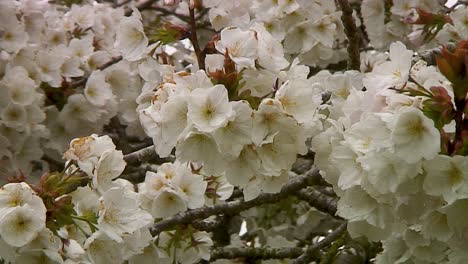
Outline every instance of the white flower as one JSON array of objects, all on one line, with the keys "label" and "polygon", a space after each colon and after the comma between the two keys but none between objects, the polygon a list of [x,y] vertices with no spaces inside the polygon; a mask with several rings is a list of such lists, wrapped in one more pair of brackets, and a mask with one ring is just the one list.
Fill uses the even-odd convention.
[{"label": "white flower", "polygon": [[174,185],[177,186],[177,189],[184,194],[184,197],[187,203],[187,207],[190,209],[194,209],[199,208],[203,206],[205,201],[204,196],[207,186],[207,182],[205,182],[202,176],[197,174],[191,174],[190,168],[183,166],[179,166],[177,170],[177,174],[173,180]]},{"label": "white flower", "polygon": [[375,210],[377,206],[377,202],[358,186],[354,186],[356,187],[351,188],[345,192],[338,202],[338,210],[337,214],[351,221],[364,220]]},{"label": "white flower", "polygon": [[175,80],[177,86],[177,90],[180,90],[181,92],[188,91],[193,91],[197,89],[207,89],[212,87],[213,85],[211,81],[203,70],[200,70],[196,72],[195,73],[184,76],[184,75],[175,74],[174,77],[174,82]]},{"label": "white flower", "polygon": [[333,165],[337,167],[340,171],[340,175],[337,184],[338,187],[344,190],[350,188],[354,186],[360,186],[363,176],[365,176],[365,172],[360,164],[356,161],[359,157],[359,155],[353,151],[350,147],[346,146],[336,146],[330,155],[330,159]]},{"label": "white flower", "polygon": [[375,66],[371,73],[368,73],[363,80],[364,85],[368,89],[373,89],[378,92],[382,91],[381,90],[393,87],[400,88],[408,79],[409,73],[411,66],[413,52],[407,49],[403,43],[399,42],[395,42],[390,45],[390,54],[389,52],[390,61],[382,63],[382,64]]},{"label": "white flower", "polygon": [[148,228],[143,228],[136,231],[131,234],[125,235],[123,236],[125,248],[124,249],[124,259],[128,259],[134,255],[138,254],[143,253],[145,248],[150,245],[151,241],[152,243],[153,238]]},{"label": "white flower", "polygon": [[166,218],[174,215],[180,212],[183,212],[187,210],[187,206],[186,202],[182,196],[177,192],[169,188],[164,188],[159,194],[153,201],[151,211],[153,217],[158,218]]},{"label": "white flower", "polygon": [[[213,244],[209,234],[203,231],[204,232],[197,232],[193,234],[193,239],[195,243],[194,246],[189,247],[182,250],[180,258],[180,263],[197,263],[200,259],[209,260],[210,258],[210,249]],[[192,243],[191,241],[187,243]]]},{"label": "white flower", "polygon": [[296,160],[297,153],[295,143],[289,136],[284,133],[276,133],[269,136],[257,147],[257,151],[258,155],[262,162],[262,168],[267,175],[275,176],[279,176],[283,170],[288,170]]},{"label": "white flower", "polygon": [[161,105],[159,110],[157,109],[158,105],[154,102],[147,108],[142,110],[140,114],[140,119],[147,134],[153,138],[156,151],[160,157],[165,157],[169,156],[172,150],[181,136],[182,137],[187,126],[187,113],[188,111],[187,96],[177,95],[173,95],[168,98],[166,102]]},{"label": "white flower", "polygon": [[141,21],[141,16],[138,10],[134,9],[133,13],[131,17],[125,17],[120,21],[116,35],[116,40],[115,45],[118,50],[122,53],[123,58],[129,61],[135,61],[141,59],[145,52],[148,44],[148,39],[145,34],[143,29],[143,25]]},{"label": "white flower", "polygon": [[444,155],[437,155],[434,159],[428,160],[424,162],[424,169],[426,173],[423,186],[424,190],[431,195],[442,195],[449,204],[458,199],[468,198],[468,189],[467,185],[468,179],[468,157],[462,156],[454,156],[452,157]]},{"label": "white flower", "polygon": [[281,43],[276,40],[265,28],[263,24],[256,24],[253,29],[257,32],[258,44],[258,61],[261,66],[265,68],[273,71],[277,71],[281,70],[285,68],[289,65],[288,61],[284,57],[284,52]]},{"label": "white flower", "polygon": [[229,154],[234,157],[238,156],[244,146],[251,143],[252,115],[252,110],[247,102],[243,101],[238,101],[232,103],[235,114],[232,120],[229,120],[225,126],[218,129],[214,132],[214,137],[222,153]]},{"label": "white flower", "polygon": [[232,104],[229,102],[227,90],[223,85],[217,85],[206,89],[198,89],[192,92],[190,98],[188,106],[188,118],[192,121],[196,128],[203,132],[212,132],[218,128],[225,126],[228,121],[233,116]]},{"label": "white flower", "polygon": [[281,190],[282,186],[288,182],[289,176],[287,171],[283,171],[279,176],[269,176],[260,174],[256,174],[255,176],[251,178],[249,183],[243,190],[244,197],[245,201],[249,201],[258,197],[262,193],[277,193]]},{"label": "white flower", "polygon": [[5,126],[15,128],[21,131],[23,130],[27,123],[27,113],[25,107],[18,104],[12,103],[10,103],[2,110],[1,115],[2,122]]},{"label": "white flower", "polygon": [[335,34],[336,30],[336,26],[333,22],[332,16],[323,16],[323,17],[315,21],[310,25],[311,27],[309,32],[308,33],[314,37],[317,40],[327,47],[332,47],[334,42]]},{"label": "white flower", "polygon": [[99,71],[93,71],[89,77],[86,83],[84,93],[87,99],[94,105],[99,106],[103,106],[110,100],[114,97],[111,87],[105,80],[107,75],[103,72],[98,70]]},{"label": "white flower", "polygon": [[90,260],[97,264],[115,263],[117,264],[125,262],[123,258],[122,244],[115,241],[106,236],[106,234],[100,231],[96,232],[94,234],[85,241],[84,247],[88,256]]},{"label": "white flower", "polygon": [[46,218],[45,211],[41,213],[36,210],[28,205],[23,206],[19,206],[11,209],[4,213],[0,220],[0,235],[3,240],[7,243],[12,246],[19,247],[23,246],[30,242],[38,235],[41,230],[45,228],[45,222]]},{"label": "white flower", "polygon": [[215,175],[220,174],[224,171],[224,167],[225,161],[222,155],[219,151],[218,147],[213,137],[208,134],[194,132],[190,132],[181,140],[180,140],[176,147],[176,157],[182,162],[186,162],[190,161],[194,162],[201,161],[203,162],[203,169],[209,174],[213,174]]},{"label": "white flower", "polygon": [[284,46],[288,53],[296,53],[308,51],[318,43],[318,41],[315,37],[313,31],[312,23],[314,23],[309,20],[300,23],[289,29],[286,36],[285,35]]},{"label": "white flower", "polygon": [[251,67],[254,67],[254,63],[257,58],[257,49],[258,41],[255,32],[251,30],[247,31],[244,31],[238,28],[226,28],[221,31],[221,38],[216,44],[216,49],[220,52],[224,54],[228,53],[231,59],[238,65],[239,69]]},{"label": "white flower", "polygon": [[425,116],[419,109],[412,108],[401,109],[401,112],[396,115],[391,135],[392,142],[395,144],[395,148],[396,154],[410,163],[415,163],[423,158],[428,159],[434,158],[440,151],[440,135],[438,130],[434,126],[433,121]]},{"label": "white flower", "polygon": [[261,162],[257,154],[251,146],[245,146],[237,158],[229,162],[226,168],[226,173],[225,175],[230,184],[243,188],[248,185],[250,179],[259,171],[261,166]]},{"label": "white flower", "polygon": [[293,137],[297,135],[298,125],[297,121],[291,117],[286,114],[282,108],[281,104],[278,100],[272,99],[264,99],[259,106],[257,111],[254,112],[253,126],[252,133],[252,139],[254,143],[258,145],[262,143],[265,138],[269,135],[271,135],[277,132],[285,132]]},{"label": "white flower", "polygon": [[70,11],[71,17],[76,24],[82,29],[86,29],[93,26],[95,18],[94,8],[90,5],[86,5],[80,6],[73,4],[71,9]]},{"label": "white flower", "polygon": [[126,163],[123,158],[122,151],[110,150],[103,152],[96,165],[95,169],[93,173],[93,186],[95,187],[102,193],[111,187],[112,180],[118,177],[123,171],[125,169]]},{"label": "white flower", "polygon": [[36,195],[28,184],[22,182],[20,183],[10,183],[3,186],[0,190],[0,212],[7,213],[10,208],[27,205],[34,210],[36,210],[37,214],[46,214],[46,209],[41,198]]},{"label": "white flower", "polygon": [[118,242],[122,242],[122,235],[132,233],[139,229],[147,226],[153,222],[153,217],[147,212],[140,208],[140,201],[137,193],[127,190],[129,189],[114,187],[104,193],[101,201],[103,208],[99,213],[98,224],[99,230],[104,233],[112,239]]},{"label": "white flower", "polygon": [[74,209],[78,215],[93,215],[93,214],[97,215],[99,210],[99,197],[97,193],[88,186],[83,187],[79,187],[75,191],[71,193],[72,201],[74,205]]},{"label": "white flower", "polygon": [[37,53],[36,58],[37,68],[39,72],[42,81],[49,83],[53,87],[58,87],[62,84],[61,70],[60,68],[64,61],[64,58],[54,54],[50,52],[46,52],[41,50]]},{"label": "white flower", "polygon": [[8,26],[0,25],[0,31],[2,31],[2,34],[0,34],[0,47],[5,50],[9,52],[17,52],[24,47],[25,47],[29,38],[27,32],[25,32],[24,26],[16,21],[16,23],[11,23],[14,25]]},{"label": "white flower", "polygon": [[273,92],[273,88],[278,77],[275,73],[269,70],[265,69],[249,69],[244,70],[242,75],[241,86],[239,90],[239,94],[247,93],[251,96],[261,98]]},{"label": "white flower", "polygon": [[70,160],[76,160],[79,167],[91,177],[93,177],[93,171],[101,156],[105,152],[111,150],[115,150],[115,146],[109,136],[100,136],[93,134],[91,136],[73,139],[70,143],[70,148],[64,153],[63,158]]},{"label": "white flower", "polygon": [[308,81],[306,80],[297,79],[289,81],[282,85],[275,95],[275,99],[281,102],[281,104],[286,113],[291,115],[300,123],[310,122],[316,118],[316,110],[320,105],[322,101],[319,89]]},{"label": "white flower", "polygon": [[[400,184],[404,184],[404,182],[417,176],[421,166],[421,163],[410,164],[392,153],[385,151],[381,151],[379,152],[373,152],[357,159],[361,166],[367,173],[367,179],[372,186],[382,194],[391,192],[395,193]],[[347,172],[342,173],[342,177],[347,177]]]}]

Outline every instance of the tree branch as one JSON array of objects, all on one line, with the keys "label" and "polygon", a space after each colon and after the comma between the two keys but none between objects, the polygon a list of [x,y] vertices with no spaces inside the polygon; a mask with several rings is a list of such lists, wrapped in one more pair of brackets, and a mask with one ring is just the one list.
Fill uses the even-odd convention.
[{"label": "tree branch", "polygon": [[343,13],[341,19],[343,23],[345,33],[348,39],[348,45],[347,49],[348,53],[348,63],[347,68],[350,70],[360,70],[360,49],[359,51],[361,41],[360,36],[353,17],[353,9],[347,0],[337,0],[340,6]]},{"label": "tree branch", "polygon": [[189,224],[197,219],[204,219],[212,215],[225,214],[234,214],[251,208],[259,205],[277,202],[285,198],[310,185],[315,177],[320,177],[319,171],[314,169],[313,173],[308,173],[292,178],[288,184],[284,185],[280,192],[275,194],[262,194],[253,200],[247,201],[239,200],[213,206],[214,207],[204,207],[180,213],[167,219],[161,221],[153,225],[150,229],[153,236],[157,235],[161,232],[178,224]]},{"label": "tree branch", "polygon": [[196,19],[195,15],[195,11],[194,7],[189,6],[190,20],[190,36],[189,38],[194,48],[194,51],[196,55],[199,68],[200,69],[205,69],[205,58],[203,52],[200,48],[198,40],[197,31]]},{"label": "tree branch", "polygon": [[161,164],[167,162],[172,162],[176,159],[172,156],[171,156],[164,158],[159,157],[155,150],[155,149],[154,145],[152,145],[147,147],[128,154],[124,155],[124,159],[127,163],[127,165],[136,166],[137,166],[145,162],[148,162],[157,164]]},{"label": "tree branch", "polygon": [[223,248],[218,248],[214,249],[211,253],[210,261],[218,259],[229,259],[246,258],[250,260],[253,259],[260,259],[264,260],[271,259],[285,259],[290,258],[290,259],[299,257],[300,255],[304,253],[304,249],[299,247],[272,248],[241,248],[225,247]]},{"label": "tree branch", "polygon": [[347,224],[346,222],[342,224],[339,227],[329,234],[322,240],[308,247],[302,255],[293,261],[293,264],[306,264],[310,262],[312,260],[317,258],[316,255],[317,255],[319,250],[324,248],[328,246],[339,238],[346,230]]},{"label": "tree branch", "polygon": [[298,197],[298,198],[305,201],[309,203],[309,205],[317,209],[318,210],[331,215],[335,216],[337,209],[337,200],[324,194],[317,190],[309,188],[310,189],[305,189],[301,190],[294,194]]}]

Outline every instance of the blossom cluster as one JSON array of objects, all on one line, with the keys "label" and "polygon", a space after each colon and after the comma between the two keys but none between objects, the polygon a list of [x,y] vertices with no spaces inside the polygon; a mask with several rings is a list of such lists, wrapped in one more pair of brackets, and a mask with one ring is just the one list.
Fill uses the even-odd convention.
[{"label": "blossom cluster", "polygon": [[[321,102],[321,87],[309,88],[315,84],[307,78],[308,69],[293,63],[286,69],[287,63],[280,52],[265,54],[260,52],[261,48],[267,45],[281,49],[281,45],[264,29],[243,31],[237,28],[229,28],[221,31],[221,38],[215,46],[222,54],[213,54],[207,58],[208,75],[202,70],[191,74],[183,73],[169,73],[153,95],[149,106],[141,110],[140,117],[146,133],[152,137],[156,151],[162,157],[168,156],[175,147],[176,158],[181,162],[191,162],[199,165],[205,174],[217,176],[225,176],[230,183],[243,189],[246,201],[255,198],[262,192],[271,193],[278,192],[283,184],[288,180],[288,171],[296,159],[297,154],[307,154],[306,140],[318,129],[319,124],[316,111]],[[208,76],[226,75],[226,64],[235,63],[235,71],[241,70],[238,82],[227,87],[223,84],[214,84]],[[277,68],[276,73],[269,71],[271,78],[252,81],[260,70],[253,67],[257,60],[260,65]],[[222,68],[215,68],[220,64]]]},{"label": "blossom cluster", "polygon": [[[231,243],[243,248],[255,249],[260,245],[273,248],[305,244],[316,227],[325,233],[314,236],[320,241],[336,223],[346,222],[351,238],[364,237],[371,241],[382,242],[383,250],[376,258],[376,263],[465,263],[468,225],[464,219],[468,197],[468,120],[467,115],[468,9],[464,3],[452,9],[443,8],[437,0],[386,1],[376,0],[350,1],[355,13],[336,6],[339,1],[317,0],[224,0],[156,1],[132,1],[114,4],[85,1],[68,6],[33,0],[0,1],[0,176],[16,176],[0,189],[0,260],[10,263],[31,263],[42,261],[57,263],[193,263],[211,259],[214,246],[221,244],[210,231],[228,222],[224,228]],[[280,196],[283,186],[301,177],[291,171],[298,157],[310,161],[322,176],[317,193],[325,200],[338,201],[334,209],[318,211],[300,200],[308,193],[307,187],[287,197]],[[158,224],[223,205],[253,204],[263,197],[280,197],[281,202],[263,207],[245,208],[243,213],[216,213],[155,231]],[[148,139],[158,157],[172,162],[139,161],[129,167],[126,162],[141,151],[126,143],[131,138],[146,147]],[[353,17],[361,39],[361,54],[348,54],[346,48],[351,40],[341,19],[347,15]],[[432,63],[420,60],[420,51],[453,41],[455,48],[442,48]],[[360,56],[360,69],[345,70],[347,56]],[[242,224],[247,226],[251,240],[242,241],[238,228]],[[47,172],[47,166],[59,163],[66,159],[62,172]],[[42,175],[39,180],[24,182],[24,175]],[[140,175],[139,180],[125,179],[133,173]],[[338,218],[324,214],[337,211]]]},{"label": "blossom cluster", "polygon": [[[1,49],[0,64],[1,73],[0,90],[0,140],[2,147],[0,158],[5,169],[0,172],[3,178],[17,175],[19,170],[28,175],[33,171],[33,161],[39,161],[44,154],[57,161],[66,148],[71,139],[103,131],[103,127],[117,114],[120,122],[128,125],[128,133],[132,135],[142,135],[137,115],[135,111],[136,105],[135,98],[139,95],[140,82],[132,73],[129,63],[123,61],[101,71],[100,67],[121,54],[114,45],[118,29],[115,25],[124,17],[124,8],[113,8],[109,5],[93,3],[78,6],[74,5],[69,9],[59,8],[44,1],[2,1],[0,5],[1,27],[0,45]],[[85,83],[80,84],[82,78],[88,78]]]},{"label": "blossom cluster", "polygon": [[[210,259],[207,249],[212,243],[207,233],[194,230],[186,230],[174,241],[174,232],[163,232],[157,239],[152,236],[149,229],[154,220],[171,216],[188,208],[195,209],[211,202],[211,198],[205,195],[208,183],[203,176],[192,172],[191,168],[181,164],[163,163],[156,172],[148,171],[144,182],[136,188],[130,181],[119,178],[126,165],[121,151],[115,150],[115,146],[108,136],[91,136],[73,140],[64,155],[69,164],[65,172],[58,179],[53,174],[44,176],[38,186],[30,186],[24,182],[7,184],[0,190],[2,217],[0,221],[0,229],[2,258],[7,262],[21,263],[41,260],[47,260],[56,263],[122,263],[127,260],[131,263],[152,263],[156,261],[181,261],[185,263],[193,263],[201,259]],[[60,196],[51,201],[46,197],[55,197],[47,188],[52,188],[58,193],[62,186],[70,188],[64,195],[71,200]],[[74,185],[72,179],[80,173],[84,174],[85,184],[81,186]],[[45,212],[68,210],[60,216]],[[219,194],[218,203],[223,199]]]},{"label": "blossom cluster", "polygon": [[[435,66],[427,66],[425,62],[419,61],[412,66],[412,51],[407,49],[400,41],[390,45],[389,60],[375,66],[372,71],[361,76],[353,83],[351,77],[339,93],[332,91],[329,110],[328,128],[312,140],[312,147],[316,154],[316,165],[324,172],[324,176],[334,187],[337,194],[341,198],[338,204],[338,215],[348,219],[348,231],[353,236],[364,236],[374,241],[383,241],[384,251],[378,258],[378,263],[404,263],[408,261],[434,263],[462,263],[467,261],[463,246],[466,242],[466,225],[459,221],[464,215],[462,207],[467,197],[468,157],[462,153],[449,155],[440,148],[445,146],[441,134],[455,134],[455,121],[439,127],[437,121],[428,117],[427,104],[428,99],[422,93],[415,96],[399,92],[406,90],[439,92],[448,96],[448,105],[456,100],[453,91],[457,89]],[[338,74],[328,74],[325,83],[342,77]]]}]

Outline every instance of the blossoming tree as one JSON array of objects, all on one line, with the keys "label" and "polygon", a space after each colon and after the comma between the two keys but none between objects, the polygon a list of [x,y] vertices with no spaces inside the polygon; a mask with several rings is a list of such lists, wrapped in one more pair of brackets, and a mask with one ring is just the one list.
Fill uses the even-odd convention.
[{"label": "blossoming tree", "polygon": [[412,0],[101,0],[0,0],[0,174],[3,186],[0,190],[0,263],[389,263],[468,263],[468,61],[468,2],[462,1]]}]

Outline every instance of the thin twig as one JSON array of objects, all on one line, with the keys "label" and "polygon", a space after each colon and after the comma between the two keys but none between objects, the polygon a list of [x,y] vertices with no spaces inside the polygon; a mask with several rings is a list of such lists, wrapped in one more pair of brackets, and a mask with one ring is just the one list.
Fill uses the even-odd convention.
[{"label": "thin twig", "polygon": [[190,20],[190,38],[189,38],[194,48],[195,53],[197,58],[199,69],[205,69],[205,59],[203,53],[203,52],[200,48],[198,40],[197,31],[196,19],[195,15],[195,11],[194,7],[189,6]]},{"label": "thin twig", "polygon": [[346,231],[347,224],[346,222],[342,224],[336,229],[329,234],[322,240],[308,247],[302,255],[293,261],[293,264],[304,264],[308,263],[312,260],[317,258],[316,256],[320,249],[322,249],[328,246],[341,237],[344,232]]},{"label": "thin twig", "polygon": [[348,39],[348,45],[347,49],[348,53],[348,63],[347,68],[350,70],[360,70],[360,49],[359,51],[361,41],[360,36],[353,17],[353,9],[347,0],[337,0],[340,6],[342,11],[342,15],[341,19],[343,23],[345,33]]}]

